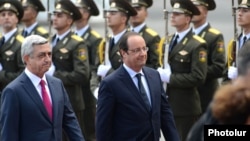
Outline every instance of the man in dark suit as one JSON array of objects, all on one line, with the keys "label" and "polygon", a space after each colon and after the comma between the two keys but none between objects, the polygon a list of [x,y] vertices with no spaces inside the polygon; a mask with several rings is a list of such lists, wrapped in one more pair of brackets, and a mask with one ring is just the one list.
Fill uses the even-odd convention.
[{"label": "man in dark suit", "polygon": [[159,74],[156,70],[143,66],[146,64],[148,47],[147,49],[145,41],[138,33],[132,32],[127,32],[121,39],[119,46],[119,48],[123,63],[117,70],[102,80],[100,85],[97,106],[96,129],[97,141],[160,141],[160,128],[166,140],[171,141],[179,141],[177,130],[176,130],[172,112],[168,103],[167,97],[163,89],[161,80]]},{"label": "man in dark suit", "polygon": [[0,23],[2,30],[2,36],[0,39],[0,91],[2,91],[5,86],[14,79],[23,71],[24,67],[23,63],[21,60],[20,53],[20,49],[23,39],[23,38],[18,32],[17,26],[19,21],[22,19],[23,15],[23,10],[22,6],[20,2],[16,0],[1,0],[0,3]]},{"label": "man in dark suit", "polygon": [[36,19],[40,11],[45,11],[45,8],[40,0],[21,0],[22,5],[24,10],[24,15],[22,19],[23,20],[21,20],[25,27],[19,32],[21,33],[23,37],[27,37],[29,35],[33,34],[40,35],[46,38],[50,37],[49,36],[49,34],[47,30],[38,23],[37,19]]},{"label": "man in dark suit", "polygon": [[147,47],[149,48],[149,51],[147,52],[148,56],[147,63],[146,61],[146,66],[156,69],[159,67],[160,67],[159,55],[158,48],[160,40],[160,37],[157,32],[147,26],[146,22],[145,22],[148,15],[148,7],[149,9],[152,5],[153,4],[153,0],[129,0],[133,8],[137,11],[137,15],[133,16],[130,18],[130,22],[131,26],[130,25],[131,30],[138,33],[145,39]]},{"label": "man in dark suit", "polygon": [[158,69],[160,73],[162,81],[167,83],[167,93],[169,96],[169,102],[173,110],[176,126],[182,141],[185,141],[186,136],[193,123],[197,120],[201,113],[201,107],[200,100],[198,92],[197,87],[205,81],[207,70],[207,46],[205,40],[195,34],[194,36],[190,27],[190,23],[193,15],[199,15],[200,13],[196,6],[189,0],[172,0],[171,3],[173,7],[171,17],[171,25],[177,29],[176,34],[172,37],[169,48],[169,59],[168,57],[169,64],[163,69],[160,68]]},{"label": "man in dark suit", "polygon": [[207,107],[210,102],[212,98],[214,93],[218,87],[219,85],[218,79],[222,77],[226,62],[225,58],[225,52],[224,39],[222,33],[218,30],[212,27],[211,26],[207,21],[208,11],[213,10],[215,9],[216,5],[214,0],[192,0],[192,1],[196,6],[199,10],[201,14],[200,15],[196,15],[192,18],[192,22],[194,26],[193,28],[193,32],[197,35],[201,37],[206,41],[207,45],[207,66],[208,64],[206,79],[204,84],[199,86],[198,89],[199,95],[201,100],[201,104],[202,112],[203,113],[206,111]]},{"label": "man in dark suit", "polygon": [[17,77],[14,81],[7,85],[3,92],[1,102],[1,114],[0,119],[1,137],[1,141],[20,141],[18,140],[27,141],[61,141],[63,129],[72,141],[84,141],[84,139],[76,117],[71,106],[67,93],[64,88],[63,83],[58,79],[44,74],[49,68],[51,64],[51,59],[52,51],[51,47],[46,39],[38,35],[31,35],[26,38],[22,44],[21,51],[22,60],[26,67],[23,73]]}]

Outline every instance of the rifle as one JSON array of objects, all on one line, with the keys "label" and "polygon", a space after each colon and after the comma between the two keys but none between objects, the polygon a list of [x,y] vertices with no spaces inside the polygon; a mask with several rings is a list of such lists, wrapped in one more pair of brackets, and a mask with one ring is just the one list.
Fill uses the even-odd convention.
[{"label": "rifle", "polygon": [[[167,67],[168,66],[168,62],[169,48],[169,35],[168,26],[168,22],[169,12],[167,11],[166,4],[166,0],[163,0],[163,7],[164,5],[163,9],[164,7],[163,13],[164,11],[165,28],[165,37],[163,38],[164,40],[163,46],[164,48],[163,63],[162,68],[163,66],[163,69]],[[167,86],[167,84],[165,83],[163,83],[163,87],[166,92]]]},{"label": "rifle", "polygon": [[[230,52],[231,52],[231,57],[232,57],[231,60],[232,58],[231,62],[229,59],[228,60],[228,66],[235,66],[236,68],[237,64],[238,48],[238,41],[237,43],[238,33],[236,21],[236,11],[237,9],[234,5],[234,0],[232,0],[232,13],[234,25],[234,38],[232,42],[232,48]],[[231,58],[229,56],[228,58]]]},{"label": "rifle", "polygon": [[103,12],[104,24],[105,28],[104,26],[105,45],[104,61],[104,64],[107,65],[111,65],[109,58],[109,37],[107,21],[107,10],[105,8],[105,0],[103,0]]},{"label": "rifle", "polygon": [[50,6],[50,2],[51,1],[47,0],[47,20],[49,23],[49,30],[48,28],[49,32],[48,30],[49,34],[49,37],[51,37],[51,33],[52,23],[51,17]]}]

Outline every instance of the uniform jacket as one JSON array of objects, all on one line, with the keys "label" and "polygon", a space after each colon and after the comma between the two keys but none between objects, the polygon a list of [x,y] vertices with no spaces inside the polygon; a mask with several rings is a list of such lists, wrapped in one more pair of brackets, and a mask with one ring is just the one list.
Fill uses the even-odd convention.
[{"label": "uniform jacket", "polygon": [[76,35],[72,32],[69,32],[66,36],[57,43],[53,48],[53,52],[52,59],[56,69],[53,76],[57,77],[62,80],[66,90],[69,96],[69,98],[75,111],[83,110],[84,108],[83,96],[82,85],[88,84],[89,82],[89,69],[88,50],[86,44],[84,43],[82,38]]},{"label": "uniform jacket", "polygon": [[71,141],[84,141],[83,137],[76,118],[65,90],[62,83],[59,79],[49,76],[46,77],[50,91],[52,100],[53,108],[53,121],[51,121],[43,104],[42,100],[33,84],[25,73],[23,73],[19,76],[5,88],[2,95],[1,104],[1,116],[0,120],[1,124],[1,141],[62,141],[62,127],[66,132]]},{"label": "uniform jacket", "polygon": [[157,71],[147,67],[142,68],[145,75],[147,81],[151,96],[151,103],[152,107],[151,112],[147,109],[144,102],[141,97],[137,88],[130,76],[123,66],[120,66],[117,70],[102,80],[99,90],[99,94],[97,107],[96,126],[96,133],[98,141],[148,141],[143,139],[149,134],[153,132],[154,136],[152,141],[159,141],[160,137],[160,128],[164,136],[168,141],[178,141],[178,134],[174,124],[173,115],[168,102],[167,98],[163,89],[159,74]]},{"label": "uniform jacket", "polygon": [[161,40],[159,35],[153,30],[145,25],[141,30],[139,33],[144,39],[146,43],[146,45],[149,49],[147,53],[148,58],[146,64],[146,66],[156,69],[159,67],[160,67],[159,56],[158,48],[160,40]]},{"label": "uniform jacket", "polygon": [[[90,83],[91,87],[90,87],[92,92],[97,88],[99,84],[100,78],[101,77],[97,76],[97,69],[98,67],[101,63],[101,61],[99,57],[99,50],[102,49],[103,49],[104,43],[104,41],[102,37],[95,31],[89,27],[86,32],[82,35],[81,36],[84,40],[85,41],[88,48],[89,64],[90,62],[91,79]],[[87,88],[87,85],[86,86]]]},{"label": "uniform jacket", "polygon": [[206,109],[212,98],[215,91],[219,85],[218,82],[218,78],[222,77],[226,62],[224,42],[223,35],[217,30],[208,25],[199,33],[199,36],[203,38],[206,41],[207,45],[207,65],[208,63],[207,70],[207,74],[206,79],[204,84],[198,87],[198,90],[200,95],[202,107],[202,109],[203,113]]},{"label": "uniform jacket", "polygon": [[[119,49],[119,44],[120,40],[122,37],[121,35],[121,37],[117,42],[112,48],[111,50],[110,48],[109,55],[109,59],[112,67],[109,71],[108,74],[112,73],[112,72],[118,68],[119,68],[122,63],[121,54],[120,56]],[[130,32],[129,31],[125,31],[123,35],[127,34],[126,33],[126,32]]]},{"label": "uniform jacket", "polygon": [[199,36],[193,35],[191,29],[184,37],[172,50],[169,55],[169,63],[171,67],[172,74],[170,76],[170,82],[167,88],[169,96],[169,101],[173,110],[174,116],[191,116],[189,115],[195,116],[201,114],[201,108],[199,95],[197,90],[197,86],[205,81],[207,70],[207,52],[206,50],[207,46],[205,41],[201,38]]},{"label": "uniform jacket", "polygon": [[24,67],[24,65],[21,58],[21,45],[24,38],[19,34],[18,35],[18,31],[16,31],[3,45],[0,49],[0,62],[2,66],[2,70],[0,72],[0,91],[2,91],[5,86],[14,79],[23,71]]},{"label": "uniform jacket", "polygon": [[[43,27],[41,25],[37,24],[27,36],[37,34],[35,35],[39,35],[45,38],[49,38],[49,34],[47,30]],[[24,30],[23,28],[20,32],[21,35],[24,31]]]}]

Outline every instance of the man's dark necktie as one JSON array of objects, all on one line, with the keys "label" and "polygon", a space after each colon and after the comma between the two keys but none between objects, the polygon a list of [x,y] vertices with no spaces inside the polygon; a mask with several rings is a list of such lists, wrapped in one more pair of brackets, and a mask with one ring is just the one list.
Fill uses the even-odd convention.
[{"label": "man's dark necktie", "polygon": [[41,91],[42,95],[43,103],[48,114],[52,122],[53,114],[52,109],[52,105],[49,99],[49,96],[46,90],[45,86],[45,82],[46,81],[42,80],[40,82],[41,87]]},{"label": "man's dark necktie", "polygon": [[111,51],[114,46],[115,42],[114,44],[114,38],[110,38],[109,45],[109,50]]},{"label": "man's dark necktie", "polygon": [[243,40],[241,47],[243,47],[247,39],[246,35],[245,37],[244,35]]},{"label": "man's dark necktie", "polygon": [[23,30],[22,35],[23,37],[27,37],[28,33],[26,30]]},{"label": "man's dark necktie", "polygon": [[141,73],[137,73],[139,74],[136,74],[136,76],[138,80],[138,85],[139,91],[142,97],[142,98],[146,105],[148,110],[152,109],[151,108],[150,104],[149,99],[147,96],[145,89],[142,82],[141,81]]},{"label": "man's dark necktie", "polygon": [[171,52],[172,51],[174,47],[177,43],[179,37],[178,33],[175,37],[174,35],[174,41],[173,39],[169,47],[169,51]]},{"label": "man's dark necktie", "polygon": [[0,41],[0,47],[2,47],[5,42],[5,38],[3,36]]}]

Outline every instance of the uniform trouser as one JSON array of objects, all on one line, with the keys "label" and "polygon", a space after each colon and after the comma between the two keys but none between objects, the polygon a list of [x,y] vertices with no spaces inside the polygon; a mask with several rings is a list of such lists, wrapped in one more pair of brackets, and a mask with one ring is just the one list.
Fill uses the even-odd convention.
[{"label": "uniform trouser", "polygon": [[186,141],[187,136],[189,131],[193,125],[198,119],[201,116],[174,116],[175,121],[177,130],[180,137],[180,141]]},{"label": "uniform trouser", "polygon": [[85,138],[86,141],[94,141],[96,140],[95,133],[95,123],[96,107],[96,100],[92,93],[90,91],[89,93],[85,93],[83,97],[84,97],[85,109],[83,111],[83,130]]}]

